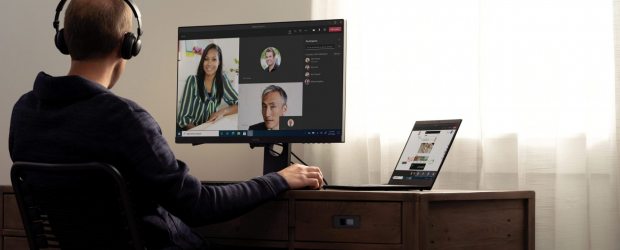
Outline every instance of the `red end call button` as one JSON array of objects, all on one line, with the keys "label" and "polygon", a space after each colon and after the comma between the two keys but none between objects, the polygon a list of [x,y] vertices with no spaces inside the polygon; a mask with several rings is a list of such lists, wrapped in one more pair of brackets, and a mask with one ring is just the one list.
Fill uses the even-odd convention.
[{"label": "red end call button", "polygon": [[342,32],[342,27],[340,26],[336,26],[334,27],[330,27],[328,28],[328,32]]}]

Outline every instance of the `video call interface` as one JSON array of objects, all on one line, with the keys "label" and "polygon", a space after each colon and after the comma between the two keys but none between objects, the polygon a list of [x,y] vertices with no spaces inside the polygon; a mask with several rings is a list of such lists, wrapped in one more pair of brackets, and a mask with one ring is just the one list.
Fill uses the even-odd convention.
[{"label": "video call interface", "polygon": [[344,126],[344,20],[312,21],[206,26],[178,27],[178,50],[176,142],[189,142],[197,138],[249,138],[272,137],[340,137]]}]

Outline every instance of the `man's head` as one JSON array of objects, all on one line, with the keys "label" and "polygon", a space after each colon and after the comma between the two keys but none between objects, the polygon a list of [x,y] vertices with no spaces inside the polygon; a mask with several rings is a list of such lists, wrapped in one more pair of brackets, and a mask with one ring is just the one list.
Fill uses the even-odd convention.
[{"label": "man's head", "polygon": [[279,120],[280,116],[284,115],[287,110],[287,94],[280,86],[270,85],[263,91],[262,96],[262,114],[265,125],[267,129],[274,130],[279,130]]},{"label": "man's head", "polygon": [[120,58],[120,48],[123,42],[123,38],[125,34],[130,33],[131,29],[132,13],[123,0],[100,0],[96,1],[88,0],[72,0],[69,5],[65,14],[63,34],[65,42],[72,60],[81,61],[85,60],[100,59],[108,56],[113,53]]},{"label": "man's head", "polygon": [[270,47],[265,50],[265,56],[266,62],[269,68],[273,68],[274,64],[275,66],[276,58],[276,54],[274,48]]},{"label": "man's head", "polygon": [[[141,26],[141,14],[132,0],[72,0],[69,5],[65,14],[64,28],[59,30],[58,17],[66,0],[62,0],[57,7],[54,23],[56,31],[55,42],[56,46],[62,53],[71,55],[71,68],[68,74],[80,76],[99,83],[108,88],[112,88],[124,72],[126,61],[122,59],[129,59],[139,53],[141,48],[140,37],[142,33]],[[132,11],[137,20],[138,28],[137,38],[130,30],[131,26]]]}]

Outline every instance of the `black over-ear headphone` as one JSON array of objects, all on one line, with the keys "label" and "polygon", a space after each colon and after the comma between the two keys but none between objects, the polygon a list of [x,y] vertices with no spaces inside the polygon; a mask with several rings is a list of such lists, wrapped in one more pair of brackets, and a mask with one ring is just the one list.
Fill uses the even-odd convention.
[{"label": "black over-ear headphone", "polygon": [[[135,4],[133,0],[123,0],[131,9],[134,15],[137,20],[137,32],[138,36],[136,37],[133,33],[129,32],[124,35],[121,47],[121,57],[128,60],[133,57],[138,55],[141,49],[141,42],[140,38],[143,32],[141,28],[141,14],[139,10]],[[64,54],[70,54],[64,38],[64,29],[59,29],[59,16],[67,0],[61,0],[58,5],[56,9],[55,20],[54,18],[53,26],[56,31],[54,41],[57,48]]]}]

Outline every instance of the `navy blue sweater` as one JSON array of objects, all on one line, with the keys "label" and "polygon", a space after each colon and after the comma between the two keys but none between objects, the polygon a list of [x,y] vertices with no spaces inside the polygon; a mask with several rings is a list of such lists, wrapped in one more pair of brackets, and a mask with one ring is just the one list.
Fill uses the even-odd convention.
[{"label": "navy blue sweater", "polygon": [[205,246],[203,239],[191,230],[190,226],[198,226],[230,219],[250,210],[265,201],[272,199],[290,187],[280,175],[273,173],[239,184],[223,186],[205,186],[196,178],[188,174],[188,166],[176,158],[166,142],[156,121],[142,108],[134,102],[117,96],[99,84],[77,76],[52,77],[42,72],[37,75],[32,91],[23,95],[14,106],[11,121],[9,139],[9,149],[12,160],[53,163],[89,162],[95,161],[108,163],[116,167],[132,184],[132,191],[135,195],[145,240],[149,249],[199,249]]}]

